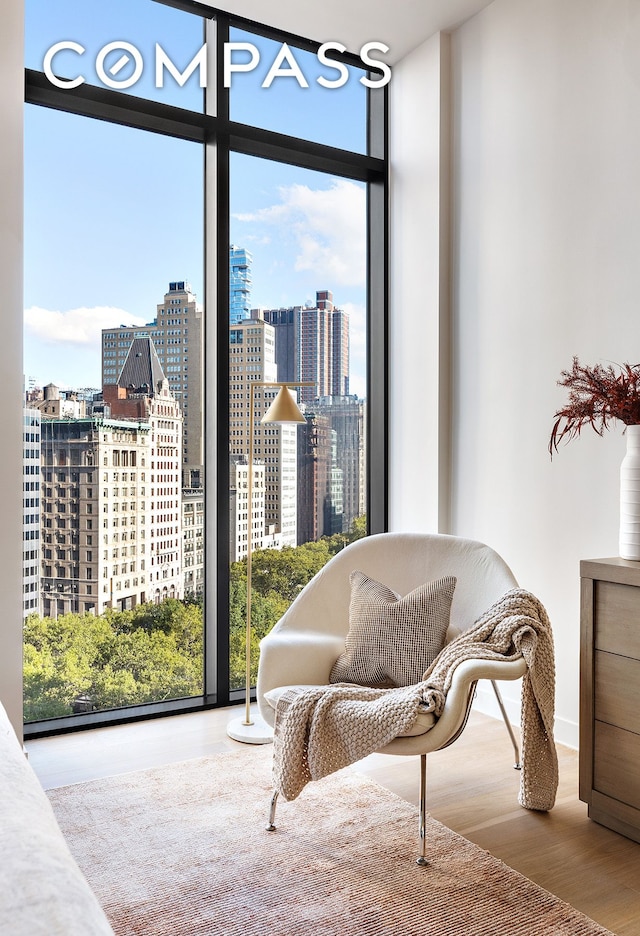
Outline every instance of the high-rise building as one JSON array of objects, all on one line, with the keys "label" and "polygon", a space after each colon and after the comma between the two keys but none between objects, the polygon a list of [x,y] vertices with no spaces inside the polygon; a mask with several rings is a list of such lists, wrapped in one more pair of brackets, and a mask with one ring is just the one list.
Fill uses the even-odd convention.
[{"label": "high-rise building", "polygon": [[330,332],[331,350],[330,358],[331,362],[330,369],[330,387],[329,396],[349,396],[349,354],[350,350],[349,339],[349,314],[342,309],[334,309],[331,314],[331,328]]},{"label": "high-rise building", "polygon": [[[254,401],[254,463],[265,466],[265,528],[276,536],[272,541],[281,545],[296,545],[297,464],[296,425],[263,425],[259,422],[277,393],[275,388],[256,387]],[[230,454],[248,457],[249,445],[249,414],[251,381],[273,382],[278,380],[275,358],[275,332],[272,326],[261,320],[250,319],[230,328],[229,397],[229,426]]]},{"label": "high-rise building", "polygon": [[42,613],[53,617],[69,611],[100,613],[107,607],[126,609],[143,602],[183,596],[182,555],[182,521],[180,503],[180,465],[182,417],[149,338],[134,340],[117,384],[104,385],[103,393],[110,416],[43,416],[41,430],[42,468]]},{"label": "high-rise building", "polygon": [[278,379],[282,381],[288,380],[292,382],[296,381],[296,315],[301,306],[268,310],[256,309],[251,309],[251,318],[257,320],[261,319],[275,327],[275,357],[277,369]]},{"label": "high-rise building", "polygon": [[149,422],[109,419],[88,416],[75,418],[44,417],[42,421],[42,614],[53,617],[69,612],[100,613],[107,607],[126,608],[149,599],[149,558],[150,518],[147,487],[150,467],[150,426]]},{"label": "high-rise building", "polygon": [[343,506],[341,484],[341,474],[336,461],[336,432],[330,428],[330,418],[310,412],[311,405],[307,405],[305,409],[306,423],[298,425],[298,544],[313,542],[327,535],[342,531],[343,521]]},{"label": "high-rise building", "polygon": [[331,351],[332,347],[329,312],[316,306],[312,308],[308,307],[301,308],[296,314],[295,342],[295,380],[314,383],[314,386],[303,388],[301,395],[302,402],[308,402],[320,396],[328,396],[331,383]]},{"label": "high-rise building", "polygon": [[334,306],[332,292],[328,290],[316,291],[316,302],[314,306],[296,306],[285,309],[253,309],[250,314],[254,320],[263,320],[276,327],[276,360],[278,367],[278,379],[313,383],[314,387],[302,388],[300,392],[300,401],[307,402],[319,397],[349,395],[349,313]]},{"label": "high-rise building", "polygon": [[183,555],[182,559],[184,578],[184,595],[191,597],[203,595],[205,586],[204,575],[204,492],[202,488],[182,489],[181,495],[183,542]]},{"label": "high-rise building", "polygon": [[329,497],[326,504],[325,515],[325,524],[329,535],[344,532],[349,526],[345,521],[344,498],[344,471],[338,464],[337,441],[337,434],[336,430],[331,430],[331,465],[329,487]]},{"label": "high-rise building", "polygon": [[103,387],[103,396],[114,418],[142,419],[150,425],[150,553],[149,600],[157,602],[167,597],[181,598],[183,594],[182,555],[183,541],[182,532],[181,488],[182,440],[183,419],[179,404],[174,397],[159,361],[151,338],[138,338],[133,341],[117,384]]},{"label": "high-rise building", "polygon": [[296,348],[296,379],[303,381],[315,381],[316,388],[306,388],[302,397],[304,401],[326,396],[340,396],[348,394],[349,380],[349,314],[334,306],[332,292],[328,290],[316,291],[316,308],[303,307],[297,311]]},{"label": "high-rise building", "polygon": [[251,267],[253,260],[251,253],[245,249],[231,244],[229,254],[229,319],[230,325],[234,325],[250,317],[250,298],[252,282]]},{"label": "high-rise building", "polygon": [[[236,562],[247,556],[248,550],[249,520],[248,463],[246,457],[232,456],[230,460],[230,562]],[[265,547],[265,466],[261,464],[254,464],[252,474],[252,540],[251,547],[252,551]]]},{"label": "high-rise building", "polygon": [[175,281],[171,283],[162,303],[158,304],[156,319],[142,327],[130,327],[122,326],[118,329],[102,329],[102,385],[117,383],[133,340],[144,337],[152,337],[158,358],[168,382],[173,396],[180,404],[184,419],[181,457],[182,461],[182,486],[189,489],[203,487],[203,309],[186,281]]},{"label": "high-rise building", "polygon": [[[300,485],[298,511],[298,543],[304,542],[337,532],[348,531],[353,519],[364,512],[365,489],[364,404],[349,394],[349,314],[334,305],[332,291],[316,291],[316,304],[277,309],[252,309],[252,320],[270,323],[275,331],[275,357],[279,381],[308,382],[314,386],[299,389],[300,400],[306,405],[308,425],[298,429]],[[326,428],[314,418],[321,416],[329,421]],[[333,414],[330,407],[335,403],[337,408]]]},{"label": "high-rise building", "polygon": [[41,557],[40,544],[41,476],[40,472],[41,454],[41,420],[39,411],[27,406],[23,411],[23,547],[22,568],[23,590],[23,616],[40,612],[40,565]]},{"label": "high-rise building", "polygon": [[348,532],[355,518],[365,513],[366,473],[365,455],[366,451],[366,403],[355,396],[328,396],[315,401],[306,407],[307,413],[313,411],[316,415],[327,417],[331,428],[335,433],[335,457],[332,464],[341,474],[334,473],[334,501],[333,508],[334,516],[338,511],[337,499],[342,496],[342,532]]}]

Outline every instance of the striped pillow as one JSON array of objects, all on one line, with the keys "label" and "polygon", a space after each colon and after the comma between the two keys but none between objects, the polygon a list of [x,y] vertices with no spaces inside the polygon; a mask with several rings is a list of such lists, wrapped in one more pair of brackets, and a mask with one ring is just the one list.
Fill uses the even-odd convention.
[{"label": "striped pillow", "polygon": [[360,571],[353,571],[350,576],[351,594],[349,613],[349,630],[346,640],[346,648],[334,664],[330,676],[330,682],[350,682],[373,687],[387,687],[411,685],[421,681],[424,672],[445,644],[456,577],[449,576],[421,585],[403,597]]}]

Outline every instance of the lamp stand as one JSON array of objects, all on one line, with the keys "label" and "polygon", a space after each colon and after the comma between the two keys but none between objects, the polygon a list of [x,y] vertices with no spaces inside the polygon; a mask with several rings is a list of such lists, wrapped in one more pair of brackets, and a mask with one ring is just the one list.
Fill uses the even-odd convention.
[{"label": "lamp stand", "polygon": [[265,744],[273,741],[273,729],[257,714],[249,713],[252,720],[248,724],[242,716],[231,720],[227,726],[227,735],[234,740],[245,743],[254,744]]},{"label": "lamp stand", "polygon": [[262,418],[262,422],[305,422],[304,417],[288,391],[288,386],[316,386],[311,383],[290,383],[251,381],[249,398],[250,406],[249,420],[248,481],[247,593],[246,600],[245,665],[245,718],[235,718],[227,726],[227,735],[237,741],[253,744],[265,744],[273,741],[273,729],[258,715],[252,716],[250,704],[251,676],[251,616],[252,594],[253,475],[254,441],[254,403],[256,387],[279,387],[281,391],[269,410]]}]

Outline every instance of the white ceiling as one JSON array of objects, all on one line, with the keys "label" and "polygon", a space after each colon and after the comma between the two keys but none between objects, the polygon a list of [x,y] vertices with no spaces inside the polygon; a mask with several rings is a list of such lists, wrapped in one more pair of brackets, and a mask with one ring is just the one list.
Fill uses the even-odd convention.
[{"label": "white ceiling", "polygon": [[318,0],[221,0],[205,0],[213,7],[320,42],[329,41],[340,41],[351,51],[357,53],[366,41],[384,42],[391,50],[383,56],[386,62],[393,64],[436,32],[454,28],[490,4],[493,0]]}]

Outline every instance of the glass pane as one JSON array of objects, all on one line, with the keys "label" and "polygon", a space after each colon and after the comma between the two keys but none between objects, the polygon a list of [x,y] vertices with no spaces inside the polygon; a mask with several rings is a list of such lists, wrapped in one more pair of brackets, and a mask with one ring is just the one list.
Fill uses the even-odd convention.
[{"label": "glass pane", "polygon": [[202,316],[203,192],[202,149],[199,145],[34,106],[25,107],[25,453],[25,495],[34,534],[25,545],[25,721],[202,694],[203,651],[202,560],[203,512],[202,473]]},{"label": "glass pane", "polygon": [[[25,35],[25,66],[42,72],[46,54],[55,44],[73,42],[85,49],[62,48],[51,58],[51,69],[55,77],[67,80],[83,77],[87,84],[106,87],[191,110],[203,111],[204,102],[199,66],[189,73],[188,66],[200,52],[204,44],[203,21],[198,17],[149,0],[110,0],[100,3],[83,0],[26,0]],[[157,53],[156,44],[160,45],[173,67],[163,65],[161,81],[156,79],[156,59],[163,61],[162,53]]]},{"label": "glass pane", "polygon": [[[251,502],[252,628],[251,673],[255,682],[259,643],[307,581],[336,552],[365,532],[366,472],[366,187],[360,183],[237,154],[231,160],[231,234],[230,410],[231,546],[230,668],[232,689],[245,686],[245,638],[249,509]],[[302,424],[260,425],[260,419],[277,391],[267,384],[279,381],[313,383],[296,391],[306,420]],[[249,451],[251,391],[253,383],[254,425],[252,458]],[[249,492],[248,463],[252,463],[252,484]]]},{"label": "glass pane", "polygon": [[[231,69],[253,66],[250,71],[231,70],[230,75],[230,115],[232,120],[296,137],[362,153],[367,151],[367,93],[359,78],[367,75],[366,70],[346,65],[348,80],[340,87],[325,87],[317,82],[319,77],[334,82],[341,77],[335,67],[321,64],[317,55],[288,46],[287,57],[279,61],[284,44],[234,28],[230,30],[230,43],[240,43],[254,48],[246,50],[229,47]],[[280,75],[269,75],[275,66]]]}]

